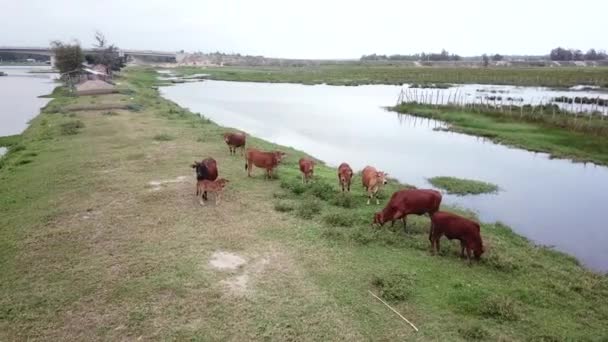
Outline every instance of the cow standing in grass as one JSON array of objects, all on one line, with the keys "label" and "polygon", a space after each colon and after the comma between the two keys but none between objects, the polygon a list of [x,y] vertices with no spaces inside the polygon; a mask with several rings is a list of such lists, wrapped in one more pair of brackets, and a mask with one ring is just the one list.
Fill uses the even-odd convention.
[{"label": "cow standing in grass", "polygon": [[304,157],[299,160],[299,168],[302,174],[302,184],[307,183],[312,179],[314,172],[315,161],[309,158]]},{"label": "cow standing in grass", "polygon": [[338,174],[339,184],[341,187],[344,193],[345,189],[349,192],[350,192],[350,188],[351,182],[353,176],[353,172],[350,166],[346,163],[343,163],[339,165],[338,170]]},{"label": "cow standing in grass", "polygon": [[391,227],[396,220],[403,219],[404,231],[407,226],[407,215],[413,214],[418,215],[428,214],[430,218],[434,213],[438,211],[441,203],[442,197],[441,193],[437,191],[429,189],[406,189],[395,192],[391,197],[388,203],[383,210],[375,214],[373,223],[381,226],[386,222],[391,221]]},{"label": "cow standing in grass", "polygon": [[243,152],[245,148],[246,142],[246,134],[242,132],[238,132],[234,133],[230,132],[228,132],[223,134],[226,143],[229,147],[230,153],[231,155],[236,154],[237,147],[241,149],[241,155],[243,155]]},{"label": "cow standing in grass", "polygon": [[477,261],[484,252],[483,242],[480,233],[480,227],[478,223],[458,215],[446,212],[437,212],[431,216],[431,233],[429,239],[431,243],[431,248],[433,253],[438,253],[440,246],[440,238],[444,235],[450,240],[455,239],[459,240],[461,244],[461,257],[465,258],[465,250],[470,265],[471,262],[471,252]]},{"label": "cow standing in grass", "polygon": [[271,180],[273,171],[278,165],[284,157],[285,153],[281,151],[264,152],[253,148],[249,148],[246,152],[246,161],[245,168],[248,172],[248,176],[251,177],[251,172],[254,165],[257,167],[265,169],[267,174],[267,178]]},{"label": "cow standing in grass", "polygon": [[[197,181],[196,194],[197,197],[201,193],[197,182],[204,180],[208,180],[212,181],[216,180],[218,176],[218,172],[217,163],[213,158],[207,158],[199,162],[195,161],[191,166],[196,172]],[[203,200],[207,200],[207,191],[202,191],[202,196]]]},{"label": "cow standing in grass", "polygon": [[388,174],[384,172],[376,170],[373,166],[366,166],[362,172],[362,183],[368,194],[368,199],[367,204],[369,205],[372,198],[376,198],[376,204],[379,205],[379,201],[377,198],[377,193],[383,185],[387,184],[387,178]]}]

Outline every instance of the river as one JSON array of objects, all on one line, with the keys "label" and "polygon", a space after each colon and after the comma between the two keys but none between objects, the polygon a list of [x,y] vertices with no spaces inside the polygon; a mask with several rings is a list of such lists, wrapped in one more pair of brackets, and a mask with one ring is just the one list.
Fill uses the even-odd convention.
[{"label": "river", "polygon": [[443,123],[385,111],[382,107],[393,104],[401,87],[384,85],[349,87],[341,86],[205,81],[160,88],[163,96],[192,111],[201,113],[219,124],[237,128],[264,139],[301,150],[324,161],[331,166],[336,166],[345,161],[359,171],[366,165],[373,165],[400,181],[422,187],[431,187],[426,178],[437,176],[451,176],[481,180],[497,184],[502,190],[497,194],[458,197],[450,195],[443,197],[446,203],[459,205],[476,211],[485,222],[501,221],[509,225],[517,232],[539,244],[551,246],[575,256],[587,266],[598,271],[608,271],[608,236],[603,212],[608,191],[608,168],[594,165],[549,158],[546,154],[529,152],[492,143],[484,139],[456,133],[434,130]]},{"label": "river", "polygon": [[0,72],[4,72],[8,76],[0,76],[0,136],[19,134],[26,128],[29,121],[39,114],[40,108],[44,107],[51,99],[45,98],[40,98],[37,96],[49,94],[56,86],[53,80],[57,74],[41,73],[29,73],[34,70],[46,71],[51,69],[47,66],[0,66]]}]

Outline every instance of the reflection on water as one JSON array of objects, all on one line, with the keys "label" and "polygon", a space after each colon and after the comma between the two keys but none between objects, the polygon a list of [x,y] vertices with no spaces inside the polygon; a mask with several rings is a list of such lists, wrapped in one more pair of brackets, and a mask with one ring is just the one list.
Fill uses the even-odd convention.
[{"label": "reflection on water", "polygon": [[38,114],[41,107],[45,106],[51,99],[37,97],[41,95],[49,94],[56,85],[53,80],[57,74],[33,74],[29,71],[36,70],[45,71],[51,68],[47,66],[0,66],[0,71],[4,72],[8,75],[0,77],[0,136],[12,135],[21,133],[27,126],[27,122]]},{"label": "reflection on water", "polygon": [[187,83],[161,89],[164,96],[223,125],[237,128],[264,139],[303,150],[335,167],[345,160],[360,171],[365,165],[375,165],[400,181],[422,187],[431,187],[426,178],[437,176],[450,176],[475,179],[496,184],[503,190],[497,194],[459,197],[446,194],[444,202],[474,209],[484,221],[501,221],[512,226],[514,230],[540,244],[555,246],[559,249],[575,255],[587,265],[597,270],[608,270],[608,236],[603,212],[608,191],[608,168],[562,160],[552,160],[542,153],[533,153],[492,143],[480,138],[441,130],[444,125],[437,121],[390,113],[380,107],[393,104],[400,90],[398,86],[377,85],[350,87],[320,85],[276,84],[212,81],[199,83]]}]

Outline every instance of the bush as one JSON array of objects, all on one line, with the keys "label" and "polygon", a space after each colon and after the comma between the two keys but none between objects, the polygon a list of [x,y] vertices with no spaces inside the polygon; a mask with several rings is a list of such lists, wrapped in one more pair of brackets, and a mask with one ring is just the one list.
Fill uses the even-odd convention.
[{"label": "bush", "polygon": [[329,184],[321,181],[313,183],[310,187],[310,190],[311,194],[320,199],[327,201],[331,199],[335,194],[335,189]]},{"label": "bush", "polygon": [[280,183],[281,188],[290,190],[293,194],[299,195],[303,194],[307,189],[306,185],[301,183],[300,181],[288,180],[281,180],[281,185]]},{"label": "bush", "polygon": [[350,215],[346,213],[338,212],[334,212],[328,214],[323,217],[323,221],[329,225],[333,227],[347,227],[352,225],[354,220],[353,219],[352,215]]},{"label": "bush", "polygon": [[294,210],[294,208],[291,203],[284,201],[280,201],[275,203],[274,209],[279,212],[288,212]]},{"label": "bush", "polygon": [[321,206],[317,199],[311,198],[307,198],[301,202],[297,209],[296,214],[298,217],[306,219],[311,219],[315,216],[321,211]]},{"label": "bush", "polygon": [[392,273],[373,277],[372,281],[372,285],[376,287],[380,293],[380,296],[385,299],[391,301],[402,301],[411,297],[415,283],[415,275],[413,274],[398,272],[394,272]]},{"label": "bush", "polygon": [[350,209],[355,207],[355,201],[354,201],[352,196],[348,193],[342,193],[340,194],[336,194],[331,202],[333,205],[345,208]]},{"label": "bush", "polygon": [[490,318],[507,321],[516,321],[519,317],[516,303],[509,298],[502,296],[492,296],[494,297],[487,298],[482,304],[480,308],[480,314],[485,317]]},{"label": "bush", "polygon": [[477,325],[473,325],[466,327],[461,328],[458,330],[462,337],[466,340],[483,340],[488,338],[489,334],[487,330],[485,330],[482,326],[475,324]]},{"label": "bush", "polygon": [[174,139],[174,137],[170,135],[165,133],[161,133],[154,136],[153,139],[157,141],[170,141]]},{"label": "bush", "polygon": [[489,254],[482,257],[482,262],[495,269],[502,272],[512,272],[520,268],[519,263],[514,262],[513,258],[501,256],[503,255],[495,253],[497,252],[493,252]]},{"label": "bush", "polygon": [[74,135],[78,133],[80,129],[85,127],[84,123],[82,121],[78,120],[74,120],[72,121],[66,122],[60,125],[60,130],[62,135]]}]

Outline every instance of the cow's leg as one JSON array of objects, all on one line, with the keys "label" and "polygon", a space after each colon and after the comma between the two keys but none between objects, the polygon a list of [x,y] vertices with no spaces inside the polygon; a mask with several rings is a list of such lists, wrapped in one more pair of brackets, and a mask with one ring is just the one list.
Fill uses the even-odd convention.
[{"label": "cow's leg", "polygon": [[248,177],[251,177],[252,165],[249,161],[246,165],[247,167],[248,165],[247,169],[248,173]]},{"label": "cow's leg", "polygon": [[[464,255],[465,247],[465,242],[463,241],[461,241],[461,258],[465,258],[465,253]],[[468,253],[468,248],[467,251]]]},{"label": "cow's leg", "polygon": [[350,179],[347,184],[347,189],[349,193],[350,191],[350,186],[351,184]]},{"label": "cow's leg", "polygon": [[208,199],[207,195],[207,191],[204,191],[202,197],[205,201],[206,200]]},{"label": "cow's leg", "polygon": [[469,266],[472,265],[471,250],[471,249],[467,247],[469,246],[467,246],[466,250],[468,261]]},{"label": "cow's leg", "polygon": [[402,218],[404,231],[405,232],[407,228],[407,215],[406,215]]},{"label": "cow's leg", "polygon": [[367,205],[370,205],[371,197],[372,199],[372,194],[369,190],[368,192],[368,198]]},{"label": "cow's leg", "polygon": [[215,195],[216,205],[220,203],[221,199],[221,193],[219,190]]},{"label": "cow's leg", "polygon": [[198,198],[199,192],[199,186],[197,181],[196,188],[196,195]]}]

